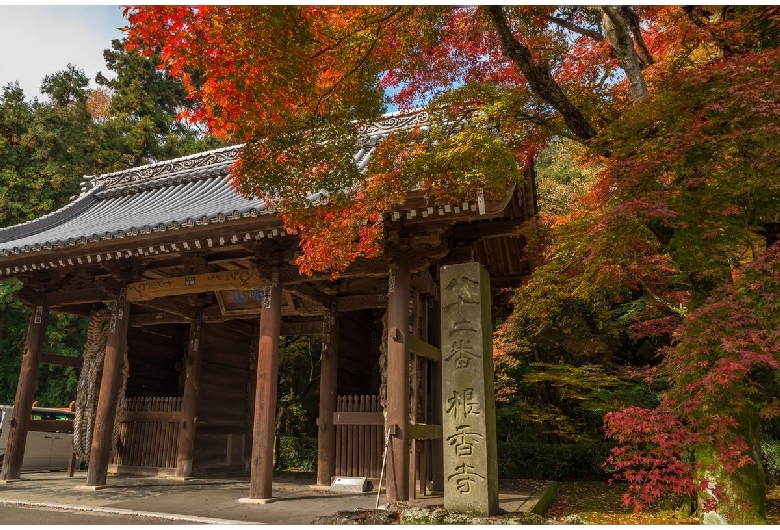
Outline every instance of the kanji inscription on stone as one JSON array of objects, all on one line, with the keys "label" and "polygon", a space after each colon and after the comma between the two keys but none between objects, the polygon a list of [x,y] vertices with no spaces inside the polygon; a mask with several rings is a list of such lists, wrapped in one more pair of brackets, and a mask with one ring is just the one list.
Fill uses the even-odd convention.
[{"label": "kanji inscription on stone", "polygon": [[495,426],[495,404],[493,390],[491,303],[489,276],[483,267],[476,262],[441,267],[440,271],[441,289],[442,371],[442,426],[444,449],[444,503],[447,510],[486,516],[496,514],[498,507],[497,456]]}]

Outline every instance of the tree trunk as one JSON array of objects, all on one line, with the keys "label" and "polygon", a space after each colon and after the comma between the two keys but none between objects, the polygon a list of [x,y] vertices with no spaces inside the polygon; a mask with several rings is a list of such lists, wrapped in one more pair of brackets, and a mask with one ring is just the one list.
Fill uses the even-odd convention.
[{"label": "tree trunk", "polygon": [[634,101],[638,101],[647,97],[648,91],[634,46],[634,42],[630,34],[627,24],[618,10],[613,7],[606,6],[601,8],[603,12],[602,23],[606,36],[620,58],[622,66],[627,76]]},{"label": "tree trunk", "polygon": [[[756,411],[749,411],[736,418],[739,423],[735,430],[735,434],[743,436],[749,448],[749,456],[753,459],[753,463],[742,467],[730,473],[717,463],[718,457],[713,446],[696,451],[697,461],[713,469],[702,474],[701,478],[708,482],[710,488],[698,494],[698,506],[702,523],[707,524],[766,524],[766,485],[760,446],[760,420]],[[709,511],[705,510],[705,503],[714,497],[718,499],[718,504],[714,510]]]}]

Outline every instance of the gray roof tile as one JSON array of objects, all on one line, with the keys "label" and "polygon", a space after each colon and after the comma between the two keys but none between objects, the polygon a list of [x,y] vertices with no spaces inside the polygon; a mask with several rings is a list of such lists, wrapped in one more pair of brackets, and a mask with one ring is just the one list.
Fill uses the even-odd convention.
[{"label": "gray roof tile", "polygon": [[[237,159],[242,146],[238,145],[113,173],[83,178],[81,195],[63,208],[32,221],[0,230],[0,257],[47,248],[93,242],[116,237],[134,236],[140,233],[150,233],[160,227],[173,228],[243,217],[275,213],[265,208],[264,202],[258,199],[244,197],[234,190],[230,182],[230,168]],[[423,111],[409,114],[391,114],[376,123],[362,127],[360,131],[365,139],[354,155],[359,169],[364,170],[371,155],[378,144],[396,130],[426,124],[428,117],[427,113]],[[327,203],[327,196],[316,194],[309,197],[313,204]]]}]

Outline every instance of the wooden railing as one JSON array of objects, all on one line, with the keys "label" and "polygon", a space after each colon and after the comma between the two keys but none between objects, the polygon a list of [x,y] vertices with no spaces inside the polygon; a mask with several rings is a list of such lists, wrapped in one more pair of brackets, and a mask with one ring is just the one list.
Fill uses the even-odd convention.
[{"label": "wooden railing", "polygon": [[384,420],[378,396],[374,395],[364,395],[360,396],[337,396],[337,407],[333,417],[336,437],[336,476],[342,476],[379,478],[381,470],[383,443],[383,430]]},{"label": "wooden railing", "polygon": [[112,457],[111,464],[126,466],[158,468],[176,468],[177,444],[181,418],[181,397],[126,397],[126,408],[121,420],[119,439],[116,452]]}]

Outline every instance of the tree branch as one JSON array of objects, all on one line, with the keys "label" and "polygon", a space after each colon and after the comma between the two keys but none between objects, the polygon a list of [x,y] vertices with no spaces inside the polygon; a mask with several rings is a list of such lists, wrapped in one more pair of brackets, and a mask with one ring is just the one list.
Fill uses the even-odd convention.
[{"label": "tree branch", "polygon": [[516,39],[513,35],[501,6],[487,6],[485,8],[499,36],[502,52],[517,65],[524,75],[532,92],[561,114],[566,124],[579,141],[586,142],[596,136],[596,132],[578,108],[572,103],[552,76],[548,68],[544,68],[534,62],[530,50]]},{"label": "tree branch", "polygon": [[647,47],[642,36],[639,16],[637,14],[631,6],[622,6],[620,12],[627,23],[630,29],[637,47],[638,49],[638,56],[643,64],[642,67],[643,69],[650,65],[654,64],[654,60]]},{"label": "tree branch", "polygon": [[549,15],[545,16],[546,20],[575,33],[591,38],[599,42],[603,42],[604,36],[599,31],[581,27],[562,18]]}]

